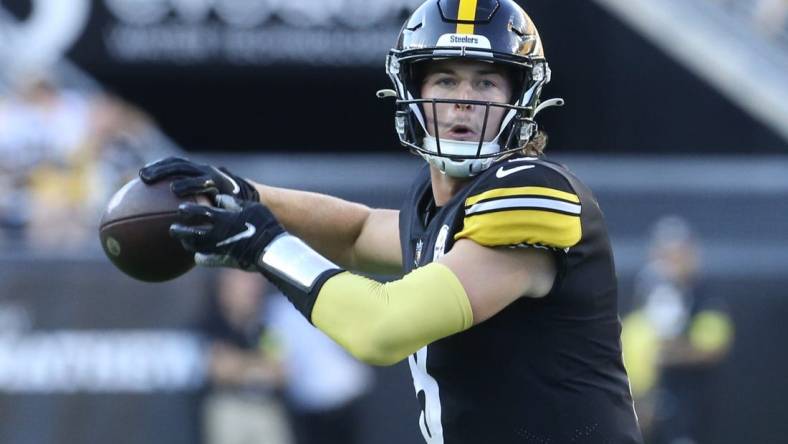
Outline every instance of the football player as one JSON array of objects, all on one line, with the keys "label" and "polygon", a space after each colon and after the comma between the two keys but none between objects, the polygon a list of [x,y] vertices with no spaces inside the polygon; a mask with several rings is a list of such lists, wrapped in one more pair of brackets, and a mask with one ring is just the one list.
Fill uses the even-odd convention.
[{"label": "football player", "polygon": [[[373,209],[324,195],[271,187],[242,179],[226,171],[172,157],[144,167],[139,175],[147,183],[178,176],[172,186],[177,195],[213,193],[221,209],[185,203],[171,232],[206,265],[235,266],[260,272],[276,284],[309,321],[362,361],[385,366],[408,359],[421,409],[418,422],[427,443],[570,443],[637,443],[641,441],[621,354],[616,282],[612,254],[602,214],[590,190],[564,167],[543,157],[544,140],[533,119],[539,111],[561,100],[540,101],[540,93],[551,77],[539,35],[529,16],[512,0],[427,0],[407,20],[385,66],[395,89],[379,91],[379,96],[396,98],[396,129],[402,144],[427,160],[401,210]],[[383,284],[353,272],[404,272],[400,279]]]}]

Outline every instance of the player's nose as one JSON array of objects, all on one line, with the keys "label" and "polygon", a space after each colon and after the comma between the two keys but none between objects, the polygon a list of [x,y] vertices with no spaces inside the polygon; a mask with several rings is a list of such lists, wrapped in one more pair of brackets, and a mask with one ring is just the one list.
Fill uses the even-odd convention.
[{"label": "player's nose", "polygon": [[[458,85],[456,92],[455,99],[460,100],[478,100],[478,98],[470,82],[464,81]],[[455,109],[460,110],[471,110],[473,105],[465,103],[455,103]]]}]

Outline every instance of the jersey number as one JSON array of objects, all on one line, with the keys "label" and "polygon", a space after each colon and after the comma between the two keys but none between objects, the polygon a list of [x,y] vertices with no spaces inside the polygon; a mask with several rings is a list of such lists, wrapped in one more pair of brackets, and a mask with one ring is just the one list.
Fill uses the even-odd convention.
[{"label": "jersey number", "polygon": [[409,357],[408,360],[421,410],[419,421],[420,428],[427,444],[443,444],[443,436],[441,420],[441,408],[438,385],[436,380],[427,373],[427,347],[425,346]]}]

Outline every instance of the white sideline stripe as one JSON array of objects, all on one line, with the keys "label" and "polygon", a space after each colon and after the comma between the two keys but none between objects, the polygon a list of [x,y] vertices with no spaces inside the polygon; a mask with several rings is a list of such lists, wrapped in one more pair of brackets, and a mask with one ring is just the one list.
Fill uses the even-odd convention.
[{"label": "white sideline stripe", "polygon": [[515,209],[524,207],[533,208],[542,208],[556,210],[578,215],[581,213],[581,206],[576,204],[547,199],[535,198],[507,198],[505,199],[499,199],[491,201],[478,203],[472,206],[466,211],[466,215],[470,215],[481,212],[511,208]]}]

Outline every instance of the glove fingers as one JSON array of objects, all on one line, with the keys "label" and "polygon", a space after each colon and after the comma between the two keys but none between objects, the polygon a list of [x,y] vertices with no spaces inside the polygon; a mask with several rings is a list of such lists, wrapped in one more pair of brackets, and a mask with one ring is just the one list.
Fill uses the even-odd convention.
[{"label": "glove fingers", "polygon": [[198,226],[186,225],[178,223],[173,223],[169,228],[169,232],[171,236],[176,238],[181,239],[188,237],[205,237],[208,232],[211,231],[209,227],[202,226]]},{"label": "glove fingers", "polygon": [[171,185],[171,189],[176,196],[181,197],[185,197],[200,194],[216,195],[219,191],[214,181],[211,179],[204,176],[192,177],[180,179],[173,181]]},{"label": "glove fingers", "polygon": [[143,169],[158,167],[178,162],[184,162],[189,160],[184,158],[176,156],[171,156],[164,158],[155,160],[144,165]]},{"label": "glove fingers", "polygon": [[216,209],[207,206],[191,203],[184,203],[178,206],[178,221],[184,224],[189,225],[212,224],[215,217]]},{"label": "glove fingers", "polygon": [[157,160],[149,163],[142,167],[139,172],[139,175],[142,181],[146,183],[151,183],[158,179],[159,179],[158,171],[168,165],[186,160],[181,158],[173,156]]},{"label": "glove fingers", "polygon": [[198,250],[202,240],[206,238],[210,230],[210,228],[203,226],[192,226],[175,223],[170,226],[169,231],[170,236],[180,241],[184,248],[189,251],[196,251]]},{"label": "glove fingers", "polygon": [[156,182],[168,177],[177,176],[195,176],[203,174],[203,171],[196,165],[187,160],[179,158],[170,158],[145,166],[139,171],[139,175],[142,181],[149,184]]}]

